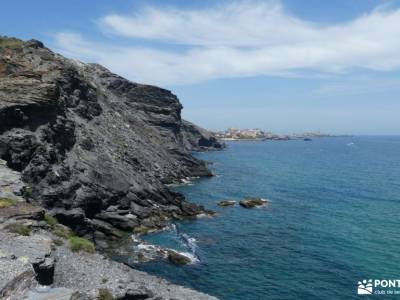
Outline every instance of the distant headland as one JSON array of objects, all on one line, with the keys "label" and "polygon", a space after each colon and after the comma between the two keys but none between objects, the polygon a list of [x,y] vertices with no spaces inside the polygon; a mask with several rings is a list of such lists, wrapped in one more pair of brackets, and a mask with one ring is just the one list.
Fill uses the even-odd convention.
[{"label": "distant headland", "polygon": [[228,128],[227,130],[214,132],[216,137],[222,140],[232,141],[241,140],[259,141],[270,140],[279,140],[281,141],[302,139],[307,141],[313,138],[331,137],[348,136],[350,135],[334,135],[330,134],[322,133],[318,131],[314,132],[295,133],[289,134],[277,134],[269,131],[265,131],[260,129],[244,129]]}]

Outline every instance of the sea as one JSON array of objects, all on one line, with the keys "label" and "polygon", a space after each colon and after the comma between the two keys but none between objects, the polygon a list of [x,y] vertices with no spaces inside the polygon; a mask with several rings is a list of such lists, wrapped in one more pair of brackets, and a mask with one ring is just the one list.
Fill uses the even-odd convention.
[{"label": "sea", "polygon": [[[286,141],[242,141],[228,142],[226,150],[194,154],[199,158],[207,161],[215,176],[211,178],[202,178],[174,189],[185,195],[187,199],[217,212],[217,216],[189,221],[174,222],[167,230],[145,236],[148,242],[192,254],[195,259],[191,265],[176,266],[163,259],[137,265],[138,269],[166,278],[172,282],[192,288],[226,300],[284,299],[360,299],[357,293],[358,283],[363,280],[400,279],[400,137],[355,137],[315,138],[311,141],[296,140]],[[238,205],[222,208],[217,205],[220,200],[239,200],[246,197],[259,197],[269,200],[267,205],[259,208],[247,209]]]}]

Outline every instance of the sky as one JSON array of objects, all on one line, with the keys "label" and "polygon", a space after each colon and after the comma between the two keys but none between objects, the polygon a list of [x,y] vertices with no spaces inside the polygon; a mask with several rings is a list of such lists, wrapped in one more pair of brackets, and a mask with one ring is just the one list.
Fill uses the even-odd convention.
[{"label": "sky", "polygon": [[112,71],[133,81],[160,86],[168,89],[178,96],[184,107],[183,117],[208,129],[219,130],[230,127],[243,128],[259,128],[279,133],[318,131],[335,134],[400,135],[400,0],[263,0],[223,0],[219,1],[201,0],[73,0],[65,1],[43,0],[3,0],[0,10],[0,34],[26,39],[35,38],[44,42],[46,46],[70,58],[103,64]]}]

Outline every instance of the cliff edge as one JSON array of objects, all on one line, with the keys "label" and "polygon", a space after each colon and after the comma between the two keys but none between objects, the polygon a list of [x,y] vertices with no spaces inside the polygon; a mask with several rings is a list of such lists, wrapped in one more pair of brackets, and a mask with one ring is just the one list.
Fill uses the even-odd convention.
[{"label": "cliff edge", "polygon": [[95,242],[113,239],[110,228],[121,230],[143,230],[162,227],[167,219],[193,217],[206,211],[202,207],[186,202],[182,195],[169,190],[165,184],[179,182],[183,177],[212,176],[205,163],[191,156],[190,151],[204,149],[219,149],[223,146],[209,133],[181,119],[182,106],[175,95],[165,89],[131,82],[96,64],[87,64],[65,58],[53,52],[36,39],[25,42],[15,39],[1,38],[0,47],[0,158],[6,161],[9,168],[20,173],[25,186],[23,196],[26,200],[39,204],[50,211],[59,221],[71,227],[80,235],[91,235]]},{"label": "cliff edge", "polygon": [[206,131],[181,119],[182,106],[175,95],[165,89],[131,82],[96,64],[88,64],[68,59],[54,53],[37,40],[24,41],[0,36],[0,240],[0,265],[2,272],[0,279],[0,299],[7,299],[186,299],[217,299],[210,296],[172,284],[159,278],[135,270],[95,253],[95,249],[105,249],[123,237],[125,233],[140,232],[162,228],[169,219],[193,218],[200,214],[209,213],[206,209],[186,201],[183,195],[169,190],[166,185],[181,182],[186,178],[212,175],[204,162],[193,157],[191,151],[224,148],[222,144]]}]

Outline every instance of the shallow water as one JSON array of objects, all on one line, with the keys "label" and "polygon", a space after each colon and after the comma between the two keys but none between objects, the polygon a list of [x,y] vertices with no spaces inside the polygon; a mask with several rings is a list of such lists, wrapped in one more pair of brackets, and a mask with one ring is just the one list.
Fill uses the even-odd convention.
[{"label": "shallow water", "polygon": [[[216,218],[176,223],[177,229],[146,236],[147,241],[188,252],[192,251],[200,259],[200,263],[179,268],[164,261],[158,261],[141,264],[137,268],[165,277],[174,282],[188,286],[225,299],[245,300],[266,299],[357,299],[356,285],[359,280],[372,278],[379,279],[399,279],[400,249],[399,211],[400,195],[400,137],[347,137],[315,139],[311,142],[297,141],[267,142],[230,142],[226,151],[197,154],[202,159],[214,162],[211,168],[217,176],[209,179],[200,179],[193,185],[176,188],[191,200],[219,212]],[[272,200],[265,208],[245,209],[239,206],[224,208],[217,207],[217,201],[224,199],[238,200],[246,196],[255,196]],[[195,239],[191,246],[182,238],[182,234]]]}]

